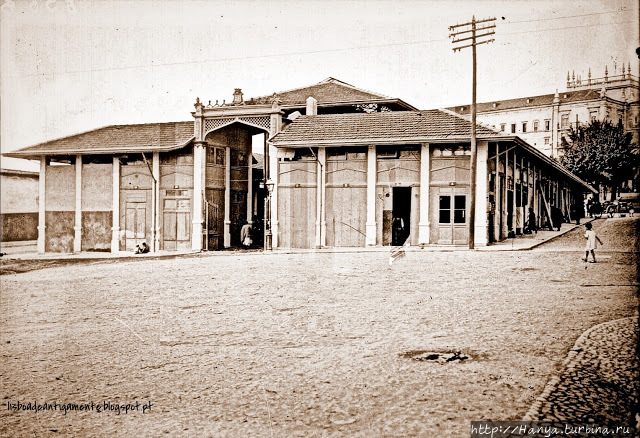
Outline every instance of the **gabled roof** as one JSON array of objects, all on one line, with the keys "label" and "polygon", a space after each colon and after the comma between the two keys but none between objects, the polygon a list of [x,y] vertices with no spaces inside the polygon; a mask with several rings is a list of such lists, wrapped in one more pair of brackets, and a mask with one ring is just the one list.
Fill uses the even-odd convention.
[{"label": "gabled roof", "polygon": [[[523,108],[543,106],[549,106],[553,104],[555,94],[547,94],[545,95],[533,96],[488,102],[476,103],[477,112],[481,113],[495,111],[500,111]],[[588,90],[570,91],[559,93],[559,101],[560,105],[574,102],[600,99],[600,92],[593,89],[586,89]],[[469,104],[446,108],[458,114],[470,114],[471,109]]]},{"label": "gabled roof", "polygon": [[[412,141],[416,142],[437,140],[444,141],[455,139],[469,139],[471,135],[471,124],[469,120],[447,111],[439,110],[428,110],[426,111],[411,111],[339,114],[308,116],[300,116],[282,132],[270,139],[271,143],[277,146],[292,146],[342,144],[366,144],[387,143],[397,141]],[[477,125],[477,136],[483,138],[500,136],[498,132],[481,125]]]},{"label": "gabled roof", "polygon": [[[306,104],[306,99],[311,96],[315,98],[320,103],[370,100],[390,99],[389,97],[363,90],[334,78],[330,77],[317,84],[274,93],[281,101],[282,105]],[[252,98],[248,103],[263,104],[270,104],[273,95]]]},{"label": "gabled roof", "polygon": [[244,102],[249,105],[253,104],[258,105],[271,104],[274,97],[278,98],[282,107],[304,107],[308,97],[314,97],[318,102],[318,106],[335,106],[341,104],[376,103],[381,104],[394,104],[399,105],[402,109],[415,110],[416,108],[397,98],[393,98],[380,94],[358,88],[352,85],[334,78],[330,77],[316,84],[284,91],[276,92],[270,95],[257,97]]},{"label": "gabled roof", "polygon": [[35,158],[46,155],[91,154],[103,154],[125,152],[167,151],[183,147],[194,138],[194,121],[185,122],[154,123],[131,125],[113,125],[57,139],[3,154],[5,156],[19,158]]},{"label": "gabled roof", "polygon": [[[466,118],[446,110],[428,110],[426,111],[411,111],[368,113],[359,113],[301,116],[295,119],[287,128],[270,139],[268,142],[278,147],[302,147],[392,144],[414,144],[424,142],[470,142],[471,132],[471,122]],[[514,142],[544,163],[562,173],[591,192],[598,193],[593,188],[552,159],[516,136],[508,136],[482,125],[476,124],[477,139]]]}]

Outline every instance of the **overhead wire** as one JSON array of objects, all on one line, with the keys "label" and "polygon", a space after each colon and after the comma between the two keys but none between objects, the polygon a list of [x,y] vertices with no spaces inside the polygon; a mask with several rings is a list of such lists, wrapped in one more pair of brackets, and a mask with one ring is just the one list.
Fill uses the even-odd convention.
[{"label": "overhead wire", "polygon": [[[7,78],[42,77],[57,75],[68,75],[82,73],[116,71],[185,65],[193,65],[220,62],[240,61],[254,59],[266,59],[287,56],[306,55],[368,49],[414,45],[419,45],[437,42],[447,41],[449,38],[437,38],[435,39],[390,43],[375,45],[367,45],[306,51],[302,51],[234,57],[207,59],[190,61],[157,63],[151,62],[151,64],[119,67],[111,67],[88,69],[81,69],[69,71],[48,73],[38,73],[18,75],[8,75]],[[608,25],[634,23],[633,19],[615,23],[603,23],[543,29],[538,29],[514,32],[498,32],[498,35],[514,35],[518,34],[546,32]],[[581,17],[626,12],[630,9],[623,9],[619,10],[548,18],[505,22],[500,24],[518,24]]]}]

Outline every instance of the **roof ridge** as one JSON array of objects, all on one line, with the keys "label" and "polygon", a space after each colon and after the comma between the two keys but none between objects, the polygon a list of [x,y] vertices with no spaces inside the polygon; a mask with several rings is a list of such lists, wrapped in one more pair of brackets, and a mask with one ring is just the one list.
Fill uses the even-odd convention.
[{"label": "roof ridge", "polygon": [[315,86],[319,85],[332,83],[337,84],[348,87],[352,89],[356,90],[377,96],[381,98],[392,99],[391,97],[371,91],[356,87],[352,85],[338,79],[334,78],[331,76],[317,83],[285,90],[280,90],[268,95],[257,96],[250,99],[257,100],[271,97],[275,94],[276,96],[280,94],[301,90]]},{"label": "roof ridge", "polygon": [[[540,94],[532,96],[527,96],[517,97],[505,99],[489,100],[476,103],[479,105],[486,105],[496,103],[512,102],[525,99],[532,99],[550,97],[554,97],[556,93],[547,93],[545,94]],[[564,95],[562,94],[572,95],[580,93],[591,94],[599,94],[598,90],[591,88],[579,90],[567,90],[562,92],[558,92],[558,95]],[[447,108],[468,107],[472,105],[469,103],[458,105],[452,105]]]},{"label": "roof ridge", "polygon": [[[449,114],[457,117],[470,123],[471,124],[470,116],[469,114],[469,118],[461,114],[456,113],[446,108],[440,108],[442,109],[437,109],[437,111],[441,111],[447,114]],[[477,120],[476,121],[476,125],[479,126],[483,127],[495,133],[501,134],[500,133],[502,132],[499,131],[491,125],[486,124]]]},{"label": "roof ridge", "polygon": [[355,86],[335,78],[331,77],[330,77],[319,83],[319,84],[324,83],[340,83],[340,84],[351,88],[359,91],[364,92],[378,96],[388,99],[392,99],[391,97],[383,94],[369,90],[361,88]]}]

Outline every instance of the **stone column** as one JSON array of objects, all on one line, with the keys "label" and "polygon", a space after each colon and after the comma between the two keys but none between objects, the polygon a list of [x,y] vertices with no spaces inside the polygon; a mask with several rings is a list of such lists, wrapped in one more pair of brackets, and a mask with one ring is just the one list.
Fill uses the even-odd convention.
[{"label": "stone column", "polygon": [[81,252],[82,226],[82,155],[77,154],[75,158],[75,218],[74,235],[73,252]]},{"label": "stone column", "polygon": [[225,197],[224,220],[224,247],[228,249],[231,245],[231,239],[230,228],[231,222],[230,218],[231,196],[231,149],[228,145],[225,148]]},{"label": "stone column", "polygon": [[248,185],[247,190],[247,221],[249,224],[253,224],[253,181],[252,158],[252,149],[250,144],[249,148],[248,157],[247,180]]},{"label": "stone column", "polygon": [[156,207],[152,209],[154,217],[153,231],[152,234],[154,236],[153,247],[153,251],[156,252],[160,250],[160,214],[161,210],[160,205],[160,167],[159,152],[153,152],[153,158],[152,167],[154,183],[154,195],[153,203]]},{"label": "stone column", "polygon": [[112,227],[111,252],[115,253],[119,251],[119,241],[120,229],[119,225],[120,211],[119,207],[120,197],[120,162],[119,157],[113,156],[112,173]]},{"label": "stone column", "polygon": [[478,141],[477,145],[476,186],[475,219],[474,225],[475,241],[475,246],[486,246],[488,242],[487,213],[488,181],[488,171],[487,167],[488,153],[488,141]]},{"label": "stone column", "polygon": [[376,211],[376,196],[377,174],[377,154],[375,145],[369,145],[367,155],[367,211],[366,234],[365,240],[367,246],[375,246],[376,244],[377,229],[375,213]]},{"label": "stone column", "polygon": [[203,248],[202,235],[203,237],[203,224],[204,220],[203,213],[204,204],[203,200],[204,188],[203,180],[204,182],[205,151],[204,142],[195,142],[194,147],[194,159],[193,170],[194,174],[193,189],[193,209],[192,232],[192,250],[200,252]]},{"label": "stone column", "polygon": [[38,203],[39,207],[37,250],[38,253],[45,253],[45,233],[46,223],[45,219],[46,203],[46,168],[48,164],[48,159],[44,156],[40,158],[39,190],[39,199]]},{"label": "stone column", "polygon": [[419,233],[418,243],[421,245],[425,245],[429,244],[430,234],[429,207],[430,183],[430,147],[428,143],[421,144],[420,165],[420,178],[419,217]]}]

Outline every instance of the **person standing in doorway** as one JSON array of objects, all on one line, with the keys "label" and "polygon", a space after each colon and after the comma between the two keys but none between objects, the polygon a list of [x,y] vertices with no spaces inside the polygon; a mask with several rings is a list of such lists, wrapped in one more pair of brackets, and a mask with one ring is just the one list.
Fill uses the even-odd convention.
[{"label": "person standing in doorway", "polygon": [[536,216],[534,212],[533,208],[530,207],[528,210],[528,228],[531,233],[533,233],[537,234],[538,226],[537,228]]},{"label": "person standing in doorway", "polygon": [[585,225],[586,231],[585,236],[586,240],[585,253],[585,258],[582,260],[587,263],[588,259],[589,253],[591,253],[593,259],[592,263],[596,263],[596,260],[594,251],[597,245],[596,242],[603,246],[603,243],[596,234],[592,227],[592,223],[588,223]]},{"label": "person standing in doorway", "polygon": [[240,237],[241,243],[245,248],[249,248],[252,244],[252,228],[250,224],[246,222],[245,222],[241,229]]}]

